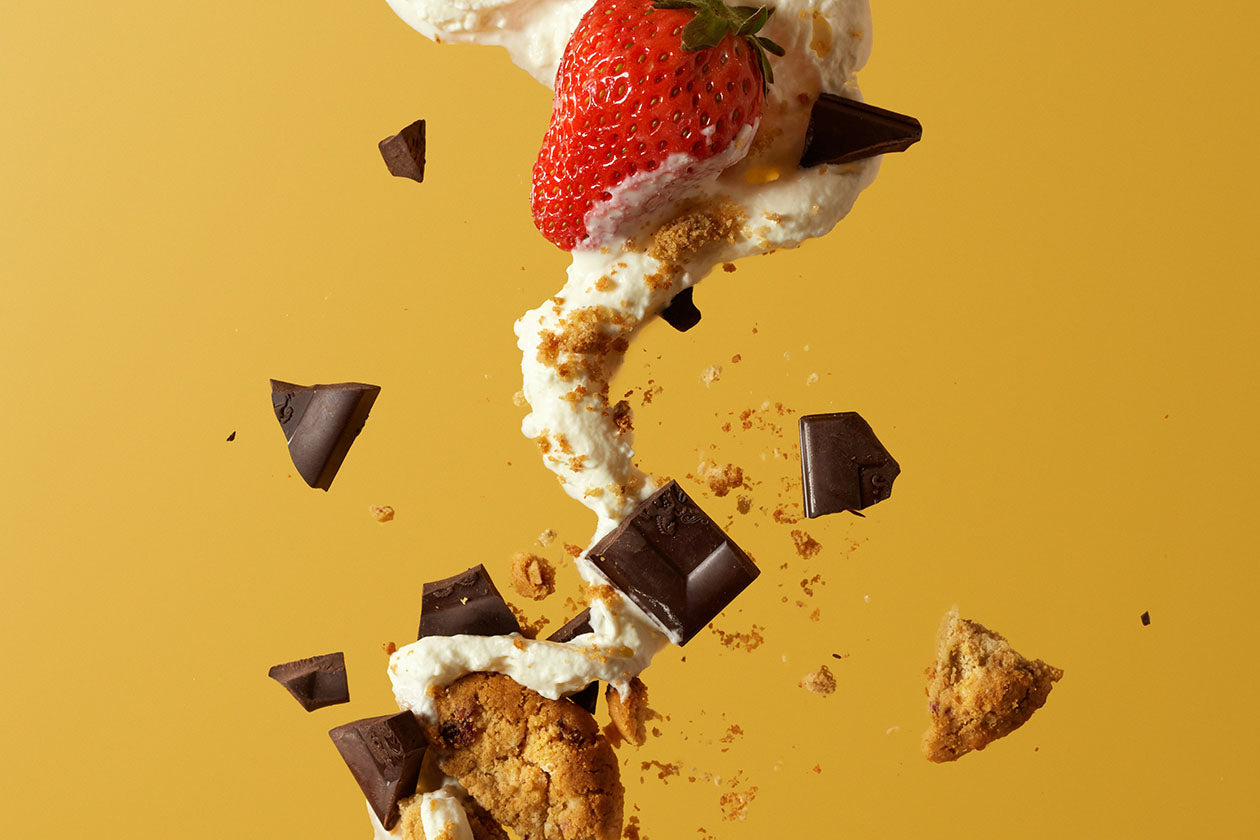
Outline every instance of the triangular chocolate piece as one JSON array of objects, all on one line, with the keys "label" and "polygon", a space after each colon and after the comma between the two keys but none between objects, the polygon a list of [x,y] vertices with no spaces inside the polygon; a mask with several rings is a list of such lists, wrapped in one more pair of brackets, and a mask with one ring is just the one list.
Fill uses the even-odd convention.
[{"label": "triangular chocolate piece", "polygon": [[924,736],[922,745],[925,756],[933,762],[952,761],[973,750],[979,750],[1023,725],[1035,711],[1043,706],[1054,683],[1063,677],[1063,671],[1040,660],[1029,660],[1017,653],[1003,637],[975,622],[961,619],[956,607],[946,614],[940,631],[936,663],[929,671],[928,697],[931,726]]},{"label": "triangular chocolate piece", "polygon": [[361,788],[369,805],[387,830],[393,827],[399,818],[398,801],[415,793],[426,745],[422,730],[413,713],[404,711],[396,714],[364,719],[343,725],[330,731],[329,735]]},{"label": "triangular chocolate piece", "polygon": [[805,168],[825,164],[842,164],[887,153],[903,151],[921,139],[922,127],[917,119],[833,94],[822,93],[812,108],[800,165]]},{"label": "triangular chocolate piece", "polygon": [[677,294],[661,312],[661,318],[680,332],[685,332],[698,324],[702,317],[693,300],[694,286],[689,286]]},{"label": "triangular chocolate piece", "polygon": [[453,577],[423,584],[421,614],[417,637],[466,635],[489,636],[520,634],[521,630],[518,620],[491,580],[483,565],[479,565]]},{"label": "triangular chocolate piece", "polygon": [[302,706],[308,712],[319,708],[349,702],[349,696],[344,654],[337,652],[276,665],[269,670],[268,676],[283,685]]},{"label": "triangular chocolate piece", "polygon": [[343,383],[328,385],[302,386],[272,379],[271,383],[273,395],[273,408],[284,432],[292,460],[299,473],[310,486],[328,490],[351,445],[361,429],[380,391],[378,386],[359,383]]},{"label": "triangular chocolate piece", "polygon": [[[588,607],[548,637],[547,641],[562,643],[567,643],[577,636],[592,632],[593,628],[590,623],[590,608]],[[596,710],[599,693],[599,680],[594,680],[579,691],[566,695],[566,699],[585,709],[593,715]]]},{"label": "triangular chocolate piece", "polygon": [[390,136],[379,142],[378,147],[390,173],[395,176],[407,178],[419,182],[423,182],[426,157],[426,125],[424,120],[418,120],[401,130],[398,134]]}]

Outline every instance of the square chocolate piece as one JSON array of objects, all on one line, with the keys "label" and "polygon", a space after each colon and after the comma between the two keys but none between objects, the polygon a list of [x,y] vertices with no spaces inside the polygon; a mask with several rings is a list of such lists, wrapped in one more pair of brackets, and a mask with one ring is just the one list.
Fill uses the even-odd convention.
[{"label": "square chocolate piece", "polygon": [[417,637],[466,635],[489,636],[520,634],[521,630],[518,620],[491,580],[483,565],[479,565],[455,576],[423,584],[421,614]]},{"label": "square chocolate piece", "polygon": [[589,552],[589,559],[634,603],[657,620],[680,645],[688,642],[760,574],[752,560],[690,499],[678,484],[672,480],[649,498]]},{"label": "square chocolate piece", "polygon": [[805,516],[811,518],[836,512],[861,510],[889,497],[900,467],[876,437],[870,425],[856,412],[833,413],[801,416],[799,423],[802,472]]},{"label": "square chocolate piece", "polygon": [[398,801],[415,794],[421,765],[427,746],[420,726],[413,712],[405,711],[396,714],[364,719],[343,725],[330,731],[329,735],[361,788],[369,804],[384,827],[390,830],[399,818]]}]

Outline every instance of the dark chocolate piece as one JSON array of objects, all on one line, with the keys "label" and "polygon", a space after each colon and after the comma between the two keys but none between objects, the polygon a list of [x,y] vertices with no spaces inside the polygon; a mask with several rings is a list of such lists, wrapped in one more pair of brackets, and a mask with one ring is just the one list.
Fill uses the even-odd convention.
[{"label": "dark chocolate piece", "polygon": [[548,637],[547,641],[562,643],[567,643],[577,636],[588,633],[593,632],[593,628],[590,622],[590,608],[588,607]]},{"label": "dark chocolate piece", "polygon": [[661,318],[680,332],[685,332],[698,324],[702,318],[701,313],[695,305],[693,299],[694,287],[689,286],[677,294],[661,312]]},{"label": "dark chocolate piece", "polygon": [[589,558],[616,587],[684,644],[706,625],[760,574],[752,560],[689,498],[678,484],[672,480],[649,498],[590,551]]},{"label": "dark chocolate piece", "polygon": [[351,445],[361,429],[380,391],[378,386],[359,383],[343,383],[327,385],[301,386],[272,379],[271,383],[273,395],[273,408],[285,434],[292,460],[304,480],[312,487],[328,490]]},{"label": "dark chocolate piece", "polygon": [[268,676],[283,685],[307,712],[324,707],[349,702],[348,684],[343,653],[337,652],[275,665],[269,669]]},{"label": "dark chocolate piece", "polygon": [[831,513],[860,510],[888,498],[901,468],[876,437],[869,424],[856,412],[833,413],[801,416],[799,426],[805,516],[811,518]]},{"label": "dark chocolate piece", "polygon": [[922,127],[917,119],[829,93],[822,93],[812,108],[800,165],[806,168],[823,164],[843,164],[887,153],[903,151],[921,139]]},{"label": "dark chocolate piece", "polygon": [[379,142],[378,147],[390,173],[394,176],[408,178],[422,183],[424,175],[426,147],[425,120],[419,120],[401,130],[398,134],[390,136]]},{"label": "dark chocolate piece", "polygon": [[236,435],[236,431],[232,431],[226,439],[227,442],[231,442],[235,440]]},{"label": "dark chocolate piece", "polygon": [[519,622],[493,583],[482,564],[449,578],[424,584],[418,637],[463,635],[492,636],[521,633]]},{"label": "dark chocolate piece", "polygon": [[[579,635],[592,632],[593,628],[590,623],[590,609],[589,606],[546,639],[551,642],[566,643]],[[569,695],[565,698],[591,713],[595,714],[599,692],[599,681],[595,680],[579,691]]]},{"label": "dark chocolate piece", "polygon": [[1149,611],[1144,611],[1140,617],[1141,622],[1143,626],[1149,626],[1151,622],[1150,615]]},{"label": "dark chocolate piece", "polygon": [[330,731],[329,735],[361,788],[370,806],[386,830],[391,829],[399,818],[398,801],[415,794],[426,745],[422,730],[413,713],[404,711],[396,714],[364,719],[343,725]]}]

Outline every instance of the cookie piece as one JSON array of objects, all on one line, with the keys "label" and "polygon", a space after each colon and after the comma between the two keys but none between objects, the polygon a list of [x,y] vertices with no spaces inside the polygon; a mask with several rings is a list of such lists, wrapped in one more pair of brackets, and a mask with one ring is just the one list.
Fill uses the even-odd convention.
[{"label": "cookie piece", "polygon": [[1063,675],[1063,671],[1040,660],[1028,660],[1013,649],[1005,638],[975,622],[961,619],[956,606],[945,615],[940,631],[936,664],[928,670],[929,684],[927,688],[931,726],[924,736],[922,746],[925,756],[932,762],[952,761],[973,750],[979,750],[1023,725],[1046,701],[1052,687]]},{"label": "cookie piece", "polygon": [[646,741],[646,722],[649,716],[648,698],[646,685],[636,676],[629,684],[627,692],[623,695],[610,684],[607,689],[605,697],[611,720],[621,737],[634,746],[642,746]]},{"label": "cookie piece", "polygon": [[513,831],[524,840],[618,840],[622,829],[624,792],[614,752],[590,715],[570,702],[547,699],[504,675],[474,672],[436,693],[437,721],[426,726],[426,734],[442,771],[456,778],[497,822]]}]

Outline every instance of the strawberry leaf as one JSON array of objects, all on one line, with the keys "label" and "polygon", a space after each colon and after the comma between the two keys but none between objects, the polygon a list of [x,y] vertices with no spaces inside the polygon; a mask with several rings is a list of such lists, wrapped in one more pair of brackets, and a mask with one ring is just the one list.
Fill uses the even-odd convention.
[{"label": "strawberry leaf", "polygon": [[742,37],[756,55],[763,79],[763,94],[768,92],[768,86],[773,80],[773,73],[767,53],[779,56],[785,55],[784,49],[769,39],[756,35],[766,24],[775,10],[769,6],[729,6],[721,0],[655,0],[652,7],[664,10],[689,10],[694,12],[694,17],[683,29],[681,46],[686,51],[693,52],[715,47],[726,37],[733,34]]}]

